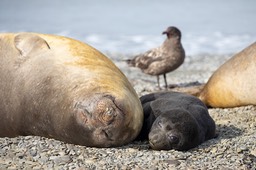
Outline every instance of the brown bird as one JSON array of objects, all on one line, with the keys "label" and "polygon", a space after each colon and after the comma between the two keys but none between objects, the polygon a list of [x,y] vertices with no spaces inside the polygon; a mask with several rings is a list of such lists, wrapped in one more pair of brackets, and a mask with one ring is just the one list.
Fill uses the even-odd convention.
[{"label": "brown bird", "polygon": [[157,80],[158,86],[160,89],[159,80],[159,75],[163,75],[165,83],[165,88],[167,88],[167,86],[166,73],[170,72],[176,69],[184,62],[185,56],[185,52],[181,43],[181,33],[179,29],[173,26],[167,28],[167,30],[162,33],[167,35],[166,39],[161,46],[150,50],[142,54],[140,54],[136,56],[132,59],[126,60],[129,66],[136,67],[140,68],[143,72],[150,75],[157,76]]}]

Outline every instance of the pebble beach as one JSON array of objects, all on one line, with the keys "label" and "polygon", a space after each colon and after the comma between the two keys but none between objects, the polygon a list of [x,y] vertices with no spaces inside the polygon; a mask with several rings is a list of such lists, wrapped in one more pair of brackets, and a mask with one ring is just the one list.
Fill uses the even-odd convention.
[{"label": "pebble beach", "polygon": [[[245,107],[227,108],[209,108],[209,112],[216,124],[216,128],[218,135],[216,138],[207,141],[197,147],[187,151],[177,151],[173,150],[165,151],[157,151],[150,149],[147,141],[142,142],[135,141],[127,145],[115,148],[100,148],[88,147],[70,144],[55,140],[36,136],[23,136],[12,138],[0,138],[0,169],[64,169],[74,169],[78,170],[93,169],[113,169],[118,170],[134,169],[138,170],[143,169],[157,170],[164,169],[178,170],[209,169],[251,170],[256,169],[256,106],[243,106]],[[184,86],[188,84],[201,83],[206,83],[209,78],[215,70],[232,56],[232,54],[223,55],[203,54],[192,56],[186,56],[185,62],[181,67],[167,75],[168,84],[176,86]],[[128,67],[125,62],[116,59],[125,59],[132,58],[132,56],[120,54],[111,54],[105,53],[123,72],[127,77],[135,89],[139,96],[157,91],[165,91],[157,88],[156,77],[150,76],[143,73],[138,69]],[[160,80],[161,85],[164,85],[163,78],[161,75]]]}]

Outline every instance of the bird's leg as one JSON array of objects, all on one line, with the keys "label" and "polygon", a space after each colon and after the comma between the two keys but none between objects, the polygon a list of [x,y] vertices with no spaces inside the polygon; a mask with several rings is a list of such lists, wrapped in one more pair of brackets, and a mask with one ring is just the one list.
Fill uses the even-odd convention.
[{"label": "bird's leg", "polygon": [[157,80],[159,90],[160,89],[159,76],[157,74]]},{"label": "bird's leg", "polygon": [[167,90],[167,85],[166,74],[163,74],[164,79],[165,83],[165,87]]}]

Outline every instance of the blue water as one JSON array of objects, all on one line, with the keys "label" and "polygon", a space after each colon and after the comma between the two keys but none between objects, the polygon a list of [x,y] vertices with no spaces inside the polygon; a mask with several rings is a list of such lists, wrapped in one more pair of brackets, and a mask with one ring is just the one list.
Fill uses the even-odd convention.
[{"label": "blue water", "polygon": [[56,34],[72,37],[88,43],[103,52],[115,52],[127,54],[129,53],[133,54],[143,52],[153,47],[159,46],[165,38],[161,33],[169,26],[177,26],[183,32],[182,42],[188,55],[192,55],[202,53],[224,54],[237,52],[256,41],[256,0],[217,0],[213,1],[207,0],[196,0],[192,1],[186,0],[131,0],[127,1],[115,0],[21,0],[0,0],[0,32],[15,32],[26,31]]}]

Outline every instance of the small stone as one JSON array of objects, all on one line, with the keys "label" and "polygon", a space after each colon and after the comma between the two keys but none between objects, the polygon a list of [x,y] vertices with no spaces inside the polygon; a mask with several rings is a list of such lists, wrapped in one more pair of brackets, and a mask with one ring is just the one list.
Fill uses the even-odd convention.
[{"label": "small stone", "polygon": [[176,166],[180,165],[180,161],[179,161],[175,159],[169,159],[171,160],[167,160],[163,161],[165,162],[172,165]]},{"label": "small stone", "polygon": [[140,153],[137,154],[137,157],[142,157],[144,154],[140,152]]},{"label": "small stone", "polygon": [[215,153],[219,150],[215,147],[211,149],[211,153]]},{"label": "small stone", "polygon": [[176,155],[175,154],[175,158],[179,160],[186,160],[188,158],[184,155],[180,154]]},{"label": "small stone", "polygon": [[79,160],[84,160],[84,156],[82,155],[80,155],[76,158]]},{"label": "small stone", "polygon": [[49,159],[47,156],[43,155],[38,159],[39,162],[43,164],[47,163],[47,162]]},{"label": "small stone", "polygon": [[24,154],[22,153],[17,153],[16,155],[19,159],[23,159],[24,158]]},{"label": "small stone", "polygon": [[251,149],[251,154],[256,157],[256,149],[252,150]]},{"label": "small stone", "polygon": [[30,154],[33,158],[34,157],[37,155],[37,150],[33,149],[31,151],[30,149]]},{"label": "small stone", "polygon": [[35,166],[34,165],[33,170],[41,170],[43,168],[40,166]]},{"label": "small stone", "polygon": [[245,146],[239,146],[237,149],[237,153],[240,153],[244,151],[247,151],[249,149]]},{"label": "small stone", "polygon": [[243,151],[245,151],[249,149],[247,147],[242,145],[241,147],[240,145],[240,149]]},{"label": "small stone", "polygon": [[69,156],[51,156],[49,159],[53,161],[54,161],[55,164],[59,164],[71,162],[69,161],[71,160]]},{"label": "small stone", "polygon": [[65,152],[62,151],[58,153],[59,156],[63,156],[66,155]]},{"label": "small stone", "polygon": [[129,148],[128,151],[128,152],[132,153],[137,152],[137,150],[133,148]]},{"label": "small stone", "polygon": [[9,166],[8,169],[11,170],[15,170],[19,168],[15,165],[11,166]]},{"label": "small stone", "polygon": [[94,159],[87,159],[83,161],[87,164],[93,164],[97,161]]}]

